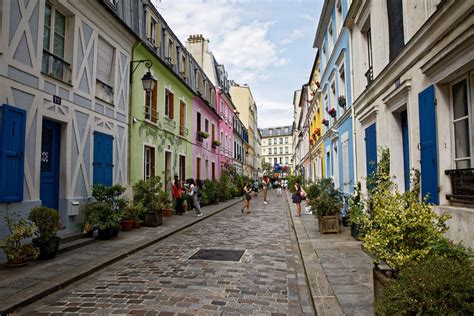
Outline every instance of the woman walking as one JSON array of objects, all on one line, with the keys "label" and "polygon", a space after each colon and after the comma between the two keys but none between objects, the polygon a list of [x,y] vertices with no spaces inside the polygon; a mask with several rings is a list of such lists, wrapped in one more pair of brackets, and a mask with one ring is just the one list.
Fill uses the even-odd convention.
[{"label": "woman walking", "polygon": [[200,217],[201,216],[203,215],[201,211],[200,202],[200,189],[197,185],[195,181],[192,178],[188,180],[188,187],[187,192],[192,198],[194,206],[196,216]]},{"label": "woman walking", "polygon": [[183,210],[183,206],[182,192],[183,192],[179,179],[177,175],[175,175],[173,184],[172,185],[172,195],[175,200],[175,214],[178,215],[183,215],[184,211]]},{"label": "woman walking", "polygon": [[250,185],[246,183],[243,189],[245,197],[244,198],[244,205],[242,209],[241,210],[242,213],[244,213],[244,209],[247,208],[247,212],[245,213],[250,213],[250,201],[252,197],[251,195],[252,189]]},{"label": "woman walking", "polygon": [[295,187],[295,192],[292,197],[293,203],[295,203],[297,207],[296,214],[297,218],[301,216],[301,202],[306,193],[302,188],[300,184],[298,179],[296,179],[295,182],[294,189]]}]

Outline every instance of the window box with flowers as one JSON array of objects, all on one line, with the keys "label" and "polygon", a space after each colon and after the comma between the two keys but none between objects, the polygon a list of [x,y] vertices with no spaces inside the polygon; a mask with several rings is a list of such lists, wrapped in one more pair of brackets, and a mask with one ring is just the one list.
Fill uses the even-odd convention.
[{"label": "window box with flowers", "polygon": [[323,119],[322,122],[322,124],[326,126],[327,128],[329,125],[329,121],[327,119]]},{"label": "window box with flowers", "polygon": [[343,95],[342,95],[338,97],[338,102],[339,106],[344,108],[346,105],[346,97]]},{"label": "window box with flowers", "polygon": [[335,118],[337,114],[337,112],[335,108],[331,108],[328,110],[328,114],[333,118]]},{"label": "window box with flowers", "polygon": [[321,134],[321,129],[320,128],[316,128],[314,133],[318,136],[322,135]]},{"label": "window box with flowers", "polygon": [[202,139],[207,139],[209,137],[209,133],[208,133],[204,131],[199,131],[198,133],[200,137],[204,138]]},{"label": "window box with flowers", "polygon": [[310,139],[310,145],[314,145],[314,140],[312,139]]},{"label": "window box with flowers", "polygon": [[315,141],[317,138],[316,132],[313,132],[312,137]]},{"label": "window box with flowers", "polygon": [[212,143],[212,148],[218,148],[216,147],[220,146],[221,143],[217,140],[214,140]]}]

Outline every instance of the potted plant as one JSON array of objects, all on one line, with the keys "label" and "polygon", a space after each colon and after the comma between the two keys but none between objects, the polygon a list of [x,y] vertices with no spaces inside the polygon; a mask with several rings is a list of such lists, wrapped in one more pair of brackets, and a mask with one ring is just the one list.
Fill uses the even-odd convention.
[{"label": "potted plant", "polygon": [[167,192],[162,191],[158,193],[156,203],[156,208],[161,209],[164,217],[168,217],[172,216],[173,209],[172,208],[172,202]]},{"label": "potted plant", "polygon": [[321,134],[321,128],[316,128],[315,130],[315,134],[318,136],[322,135]]},{"label": "potted plant", "polygon": [[209,137],[209,133],[208,133],[204,131],[199,131],[198,133],[201,138],[206,139]]},{"label": "potted plant", "polygon": [[340,95],[338,98],[338,103],[340,107],[345,107],[346,103],[346,97],[344,95]]},{"label": "potted plant", "polygon": [[131,217],[133,221],[133,229],[139,229],[142,222],[142,218],[144,214],[143,207],[141,204],[142,203],[137,203],[135,202],[129,205],[131,216]]},{"label": "potted plant", "polygon": [[10,234],[0,241],[0,247],[4,252],[7,258],[7,262],[6,265],[10,267],[17,267],[26,265],[28,257],[32,257],[34,259],[38,256],[39,252],[38,248],[36,248],[31,244],[25,244],[23,240],[32,237],[37,227],[32,223],[23,218],[14,218],[10,216],[7,209],[7,214],[5,218],[5,221]]},{"label": "potted plant", "polygon": [[60,217],[57,210],[43,206],[39,206],[31,209],[28,219],[34,223],[36,227],[35,235],[36,237],[32,239],[33,246],[39,248],[39,254],[38,258],[42,260],[51,259],[55,257],[59,249],[60,238],[57,235],[58,230],[61,228]]},{"label": "potted plant", "polygon": [[333,118],[335,118],[337,114],[337,112],[335,108],[331,108],[328,110],[328,114]]},{"label": "potted plant", "polygon": [[129,231],[133,229],[134,221],[132,218],[132,212],[131,208],[127,206],[128,207],[125,207],[123,214],[123,216],[120,222],[122,232],[123,231]]},{"label": "potted plant", "polygon": [[219,146],[220,146],[221,143],[217,140],[214,140],[212,143],[212,147],[215,148]]},{"label": "potted plant", "polygon": [[359,240],[362,235],[364,223],[365,223],[367,219],[367,215],[366,210],[365,201],[362,195],[361,188],[361,184],[362,183],[358,182],[353,193],[351,195],[349,202],[349,223],[351,226],[351,234],[355,239]]},{"label": "potted plant", "polygon": [[139,203],[143,206],[144,212],[144,224],[147,226],[154,227],[158,226],[162,224],[162,211],[157,205],[157,196],[162,190],[161,178],[159,176],[155,176],[150,178],[146,180],[140,180],[133,186],[134,202]]},{"label": "potted plant", "polygon": [[323,119],[322,122],[322,124],[326,126],[327,128],[329,125],[329,120],[325,119]]},{"label": "potted plant", "polygon": [[320,192],[318,196],[310,200],[311,209],[314,215],[318,218],[319,230],[322,234],[333,232],[338,233],[340,232],[339,217],[339,212],[342,206],[338,191],[334,188],[334,184],[332,178],[325,178],[318,181],[319,188]]}]

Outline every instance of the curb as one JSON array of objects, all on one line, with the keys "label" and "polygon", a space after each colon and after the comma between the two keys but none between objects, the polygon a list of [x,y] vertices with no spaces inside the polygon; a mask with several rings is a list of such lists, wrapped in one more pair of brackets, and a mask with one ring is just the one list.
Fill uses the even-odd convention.
[{"label": "curb", "polygon": [[166,232],[151,240],[146,241],[136,246],[125,248],[123,252],[110,258],[108,258],[98,264],[92,264],[80,266],[70,277],[58,276],[52,280],[48,280],[31,288],[17,293],[10,297],[8,302],[0,307],[0,316],[12,314],[17,309],[33,303],[38,300],[96,272],[112,264],[152,245],[200,222],[237,204],[241,202],[241,198],[236,198],[226,206],[201,217],[197,217],[194,221],[177,227],[173,230]]},{"label": "curb", "polygon": [[[311,250],[318,261],[310,271],[311,259],[303,255],[303,251],[300,240],[303,234],[307,234],[304,227],[297,227],[302,224],[296,224],[292,215],[290,203],[287,194],[286,199],[289,213],[292,223],[294,233],[297,241],[298,247],[302,261],[303,267],[311,296],[312,304],[317,315],[344,315],[342,308],[327,279],[322,266],[319,261],[318,256],[314,249]],[[327,283],[325,287],[326,292],[329,288],[332,295],[323,296],[318,281],[323,276]],[[319,271],[316,271],[316,265],[318,265]],[[301,233],[301,229],[305,231]],[[321,276],[318,272],[322,272]],[[329,305],[324,303],[330,303]]]}]

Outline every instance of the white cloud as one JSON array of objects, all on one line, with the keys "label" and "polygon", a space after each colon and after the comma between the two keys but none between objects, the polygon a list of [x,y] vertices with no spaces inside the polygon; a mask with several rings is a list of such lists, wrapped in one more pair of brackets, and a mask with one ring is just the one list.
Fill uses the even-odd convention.
[{"label": "white cloud", "polygon": [[258,123],[259,128],[277,127],[280,126],[290,125],[293,120],[293,105],[285,103],[286,102],[276,101],[271,99],[261,98],[259,102],[257,102]]},{"label": "white cloud", "polygon": [[246,14],[239,5],[235,5],[236,2],[242,3],[242,1],[214,1],[196,0],[192,1],[174,0],[163,0],[156,5],[158,9],[177,36],[184,44],[189,34],[201,34],[210,40],[210,49],[220,63],[224,64],[231,78],[238,82],[251,84],[268,78],[268,74],[273,68],[285,65],[288,61],[280,55],[281,51],[277,44],[271,41],[268,36],[269,31],[272,25],[272,21],[248,21],[245,16]]}]

